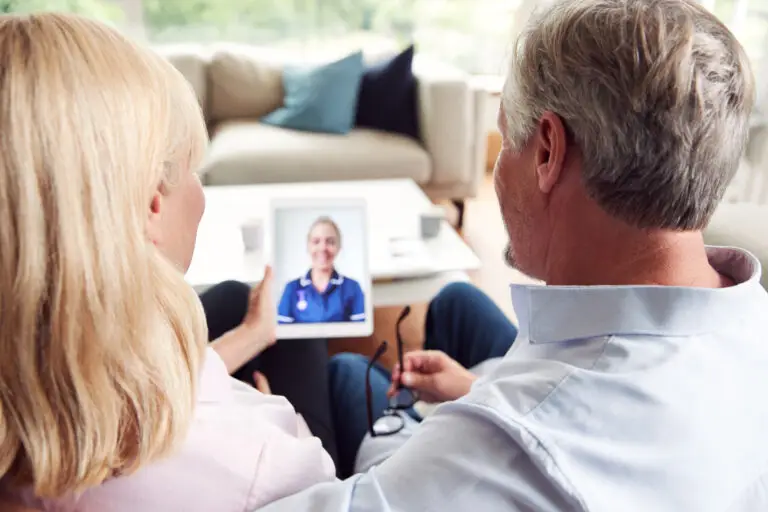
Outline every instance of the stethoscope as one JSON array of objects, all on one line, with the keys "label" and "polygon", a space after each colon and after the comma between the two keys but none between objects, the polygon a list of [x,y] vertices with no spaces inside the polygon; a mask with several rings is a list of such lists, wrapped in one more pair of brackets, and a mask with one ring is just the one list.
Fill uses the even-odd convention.
[{"label": "stethoscope", "polygon": [[306,299],[306,291],[302,289],[303,290],[298,290],[298,300],[296,306],[297,310],[302,312],[306,310],[308,306],[308,303]]},{"label": "stethoscope", "polygon": [[306,310],[308,306],[308,302],[306,300],[305,290],[299,290],[298,293],[299,299],[296,305],[296,308],[300,311],[304,311]]}]

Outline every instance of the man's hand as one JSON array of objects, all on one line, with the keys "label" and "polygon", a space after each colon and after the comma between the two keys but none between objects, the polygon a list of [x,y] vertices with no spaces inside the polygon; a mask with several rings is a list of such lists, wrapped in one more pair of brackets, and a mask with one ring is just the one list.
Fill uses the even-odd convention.
[{"label": "man's hand", "polygon": [[248,310],[242,323],[241,327],[249,332],[253,339],[258,345],[258,353],[273,345],[276,341],[276,310],[272,293],[273,279],[273,273],[271,267],[267,265],[262,281],[252,289],[249,298]]},{"label": "man's hand", "polygon": [[[404,362],[405,370],[402,374],[402,384],[418,392],[421,400],[432,403],[436,403],[454,400],[467,394],[477,377],[441,351],[414,351],[404,354]],[[392,385],[389,391],[390,397],[396,393],[396,384],[401,378],[401,371],[397,364],[392,375]]]}]

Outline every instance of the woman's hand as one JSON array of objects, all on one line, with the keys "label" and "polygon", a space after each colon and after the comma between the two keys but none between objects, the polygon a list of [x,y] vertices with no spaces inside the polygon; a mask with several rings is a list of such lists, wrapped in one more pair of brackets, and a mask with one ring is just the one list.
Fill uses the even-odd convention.
[{"label": "woman's hand", "polygon": [[392,385],[389,391],[389,396],[396,394],[396,383],[401,380],[402,384],[418,392],[420,399],[430,403],[438,403],[457,399],[467,394],[477,377],[441,351],[415,351],[404,354],[404,364],[405,370],[402,374],[397,364],[392,375]]},{"label": "woman's hand", "polygon": [[273,275],[271,268],[267,267],[262,281],[252,289],[249,295],[248,308],[242,323],[237,327],[227,332],[212,342],[211,346],[218,354],[226,365],[228,372],[232,374],[254,357],[276,343],[276,312],[272,292]]},{"label": "woman's hand", "polygon": [[272,292],[273,280],[272,268],[267,265],[262,281],[251,290],[247,312],[243,321],[241,327],[249,332],[259,347],[259,353],[276,343],[276,309]]},{"label": "woman's hand", "polygon": [[263,394],[268,395],[272,394],[270,385],[268,380],[264,374],[258,371],[253,373],[253,377],[254,385],[257,390]]}]

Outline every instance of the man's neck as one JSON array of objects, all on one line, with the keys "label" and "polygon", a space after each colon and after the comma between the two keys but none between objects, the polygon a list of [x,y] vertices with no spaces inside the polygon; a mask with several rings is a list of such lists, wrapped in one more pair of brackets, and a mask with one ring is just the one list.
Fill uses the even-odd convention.
[{"label": "man's neck", "polygon": [[655,285],[716,288],[732,285],[728,278],[720,275],[709,263],[701,232],[643,231],[615,223],[596,227],[588,235],[564,237],[552,240],[546,265],[546,282],[551,285]]}]

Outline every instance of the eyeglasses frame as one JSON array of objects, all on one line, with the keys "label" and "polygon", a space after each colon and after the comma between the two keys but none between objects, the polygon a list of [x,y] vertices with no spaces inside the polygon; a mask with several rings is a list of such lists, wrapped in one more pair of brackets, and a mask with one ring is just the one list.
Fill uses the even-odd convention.
[{"label": "eyeglasses frame", "polygon": [[[374,427],[375,423],[373,419],[373,405],[372,389],[370,383],[370,375],[373,367],[380,358],[388,349],[388,342],[384,339],[367,365],[365,380],[365,386],[368,426],[368,430],[371,437],[394,435],[404,428],[405,422],[402,411],[406,410],[412,407],[418,399],[417,393],[403,385],[399,378],[394,387],[399,391],[404,389],[411,394],[411,400],[406,404],[392,403],[384,410],[382,416],[391,416],[399,418],[400,422],[400,426],[392,431],[384,433],[376,433]],[[401,313],[396,323],[396,335],[398,354],[398,360],[401,372],[404,367],[404,342],[401,333],[401,325],[405,318],[409,315],[411,310],[410,306],[406,306]]]}]

